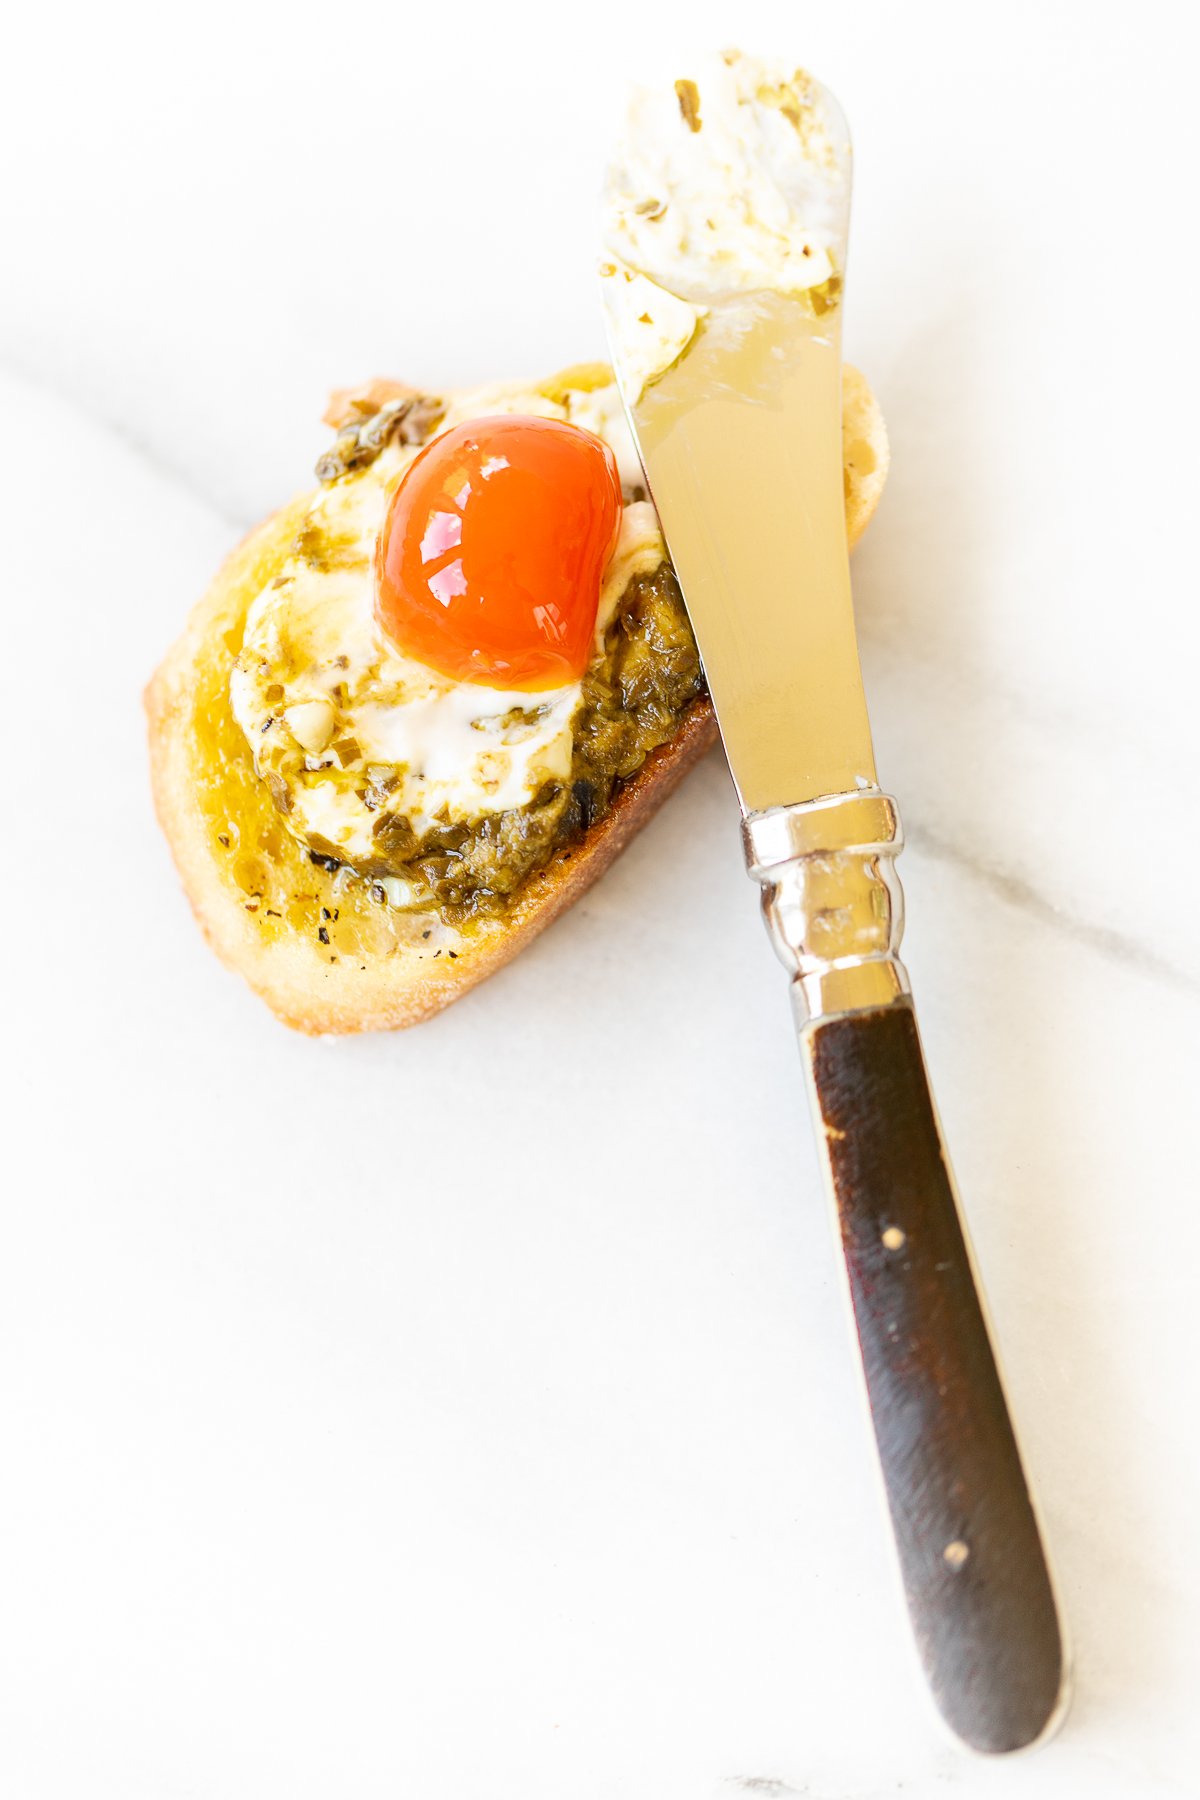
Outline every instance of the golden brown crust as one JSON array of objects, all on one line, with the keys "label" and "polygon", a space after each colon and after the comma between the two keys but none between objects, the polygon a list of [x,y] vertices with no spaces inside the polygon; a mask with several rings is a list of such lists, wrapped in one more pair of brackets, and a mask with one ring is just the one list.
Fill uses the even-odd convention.
[{"label": "golden brown crust", "polygon": [[[247,980],[286,1024],[312,1035],[401,1028],[430,1016],[498,969],[585,892],[717,739],[715,720],[708,700],[693,704],[673,741],[654,752],[621,790],[607,814],[526,883],[504,918],[455,931],[382,910],[374,934],[360,893],[339,922],[337,880],[313,866],[285,833],[278,838],[277,858],[293,891],[293,910],[281,916],[234,879],[235,864],[202,801],[214,777],[214,751],[199,726],[203,680],[224,673],[236,651],[246,610],[295,533],[306,495],[255,529],[229,558],[146,690],[153,793],[157,812],[197,920],[219,957]],[[887,442],[882,417],[864,377],[847,369],[845,442],[848,534],[853,545],[871,517],[887,471]]]}]

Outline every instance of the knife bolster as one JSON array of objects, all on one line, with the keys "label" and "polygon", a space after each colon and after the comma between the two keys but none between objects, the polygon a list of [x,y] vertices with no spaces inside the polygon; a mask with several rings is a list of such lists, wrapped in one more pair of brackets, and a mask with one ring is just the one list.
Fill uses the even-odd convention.
[{"label": "knife bolster", "polygon": [[774,949],[791,976],[798,1022],[887,1006],[910,992],[909,977],[897,954],[903,930],[903,895],[894,864],[904,840],[897,805],[893,798],[874,789],[748,814],[743,823],[743,844],[748,871],[761,885],[763,911]]}]

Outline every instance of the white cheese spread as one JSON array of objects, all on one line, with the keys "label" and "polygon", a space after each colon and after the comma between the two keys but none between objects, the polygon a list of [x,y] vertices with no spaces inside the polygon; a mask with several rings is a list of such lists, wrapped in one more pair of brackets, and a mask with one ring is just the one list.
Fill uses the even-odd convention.
[{"label": "white cheese spread", "polygon": [[710,304],[733,295],[755,292],[798,294],[820,288],[836,275],[849,198],[850,150],[844,122],[832,98],[802,69],[729,51],[696,59],[679,79],[634,89],[606,186],[601,270],[610,329],[626,376],[626,397],[633,405],[644,386],[681,356]]}]

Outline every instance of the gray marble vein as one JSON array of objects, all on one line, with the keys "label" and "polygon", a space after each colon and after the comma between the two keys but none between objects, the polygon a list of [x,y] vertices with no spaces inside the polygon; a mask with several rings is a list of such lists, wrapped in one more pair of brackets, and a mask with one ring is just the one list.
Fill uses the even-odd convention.
[{"label": "gray marble vein", "polygon": [[[168,483],[239,535],[251,528],[254,518],[234,512],[206,487],[195,471],[165,446],[162,433],[147,427],[138,428],[128,417],[119,417],[80,397],[79,391],[47,374],[26,359],[9,354],[0,356],[0,374],[77,415],[137,457],[159,479]],[[177,443],[180,435],[176,430],[171,441]]]},{"label": "gray marble vein", "polygon": [[1200,994],[1200,980],[1186,969],[1158,955],[1139,940],[1064,911],[1026,879],[963,848],[961,844],[922,823],[912,824],[905,820],[906,841],[931,858],[959,868],[1017,910],[1056,929],[1075,942],[1088,947],[1105,957],[1185,992]]}]

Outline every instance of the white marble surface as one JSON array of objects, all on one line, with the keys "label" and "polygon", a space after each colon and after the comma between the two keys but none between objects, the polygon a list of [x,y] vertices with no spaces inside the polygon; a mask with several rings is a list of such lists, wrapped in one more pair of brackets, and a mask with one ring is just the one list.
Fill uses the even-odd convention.
[{"label": "white marble surface", "polygon": [[733,1800],[733,1796],[1135,1797],[1197,1792],[1200,1649],[1195,1347],[1200,939],[1194,930],[1196,713],[1194,63],[1180,6],[689,6],[695,41],[794,46],[842,95],[860,153],[849,340],[889,411],[895,475],[856,574],[880,765],[908,817],[909,954],[936,1080],[1059,1565],[1078,1655],[1077,1704],[1062,1737],[1034,1758],[982,1766],[942,1740],[915,1684],[881,1531],[783,989],[742,874],[728,778],[711,760],[587,901],[498,979],[417,1034],[329,1045],[293,1039],[209,956],[192,924],[149,810],[138,691],[222,552],[310,468],[326,388],[380,370],[438,384],[548,368],[600,352],[589,216],[616,81],[671,34],[646,6],[423,9],[212,4],[187,14],[77,4],[22,15],[0,126],[0,358],[7,860],[0,1364],[0,1787],[5,1800],[468,1800]]}]

